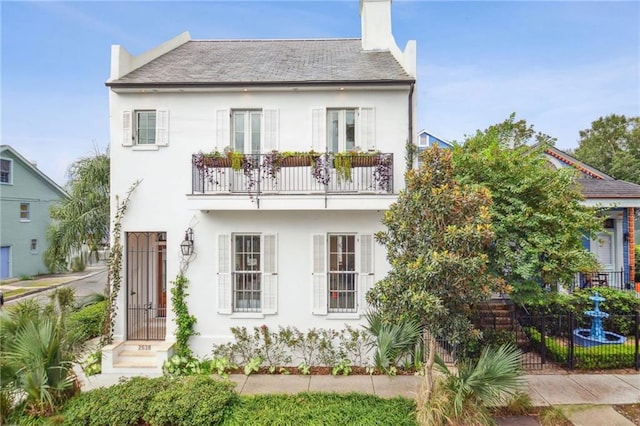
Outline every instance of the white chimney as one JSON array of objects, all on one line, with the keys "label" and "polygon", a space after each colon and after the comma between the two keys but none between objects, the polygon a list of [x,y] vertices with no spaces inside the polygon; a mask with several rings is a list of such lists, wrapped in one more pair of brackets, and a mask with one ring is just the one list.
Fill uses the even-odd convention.
[{"label": "white chimney", "polygon": [[360,0],[361,29],[362,33],[362,46],[363,50],[390,50],[397,46],[392,34],[391,25],[391,0]]}]

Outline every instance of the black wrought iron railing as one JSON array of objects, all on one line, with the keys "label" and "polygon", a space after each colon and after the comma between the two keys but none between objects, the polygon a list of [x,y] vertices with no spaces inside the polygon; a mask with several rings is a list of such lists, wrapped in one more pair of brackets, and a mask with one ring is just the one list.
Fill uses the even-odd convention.
[{"label": "black wrought iron railing", "polygon": [[623,269],[616,271],[601,271],[589,273],[582,273],[578,274],[576,285],[576,288],[607,287],[622,290],[633,290],[634,288],[633,284],[629,278],[628,273]]},{"label": "black wrought iron railing", "polygon": [[373,194],[393,193],[393,153],[366,153],[351,155],[329,154],[314,154],[275,158],[272,154],[259,154],[243,155],[233,158],[224,157],[208,158],[199,153],[192,156],[192,194],[227,194],[242,193],[267,195],[272,194],[354,193]]}]

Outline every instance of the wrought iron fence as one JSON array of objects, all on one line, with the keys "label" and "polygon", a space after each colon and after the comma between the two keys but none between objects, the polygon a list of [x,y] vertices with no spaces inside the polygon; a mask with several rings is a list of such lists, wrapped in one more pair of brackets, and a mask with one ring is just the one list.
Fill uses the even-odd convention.
[{"label": "wrought iron fence", "polygon": [[305,156],[274,162],[272,154],[255,154],[245,155],[234,165],[230,159],[222,158],[203,160],[202,155],[192,155],[192,194],[227,194],[242,193],[266,195],[275,194],[340,193],[393,193],[393,154],[382,153],[377,155],[365,154],[351,158],[348,168],[336,163],[332,154],[320,154],[313,156]]}]

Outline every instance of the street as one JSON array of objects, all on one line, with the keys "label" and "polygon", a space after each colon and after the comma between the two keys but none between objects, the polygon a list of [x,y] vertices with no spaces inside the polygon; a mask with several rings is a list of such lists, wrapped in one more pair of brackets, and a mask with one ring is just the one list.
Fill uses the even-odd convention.
[{"label": "street", "polygon": [[[88,267],[84,272],[77,274],[77,277],[69,277],[73,280],[56,288],[70,287],[75,289],[76,301],[80,301],[87,296],[96,293],[104,293],[107,280],[107,267],[103,264]],[[29,295],[26,295],[10,301],[5,301],[5,306],[10,306],[22,300],[30,298],[36,300],[39,304],[43,305],[49,302],[49,295],[56,289],[52,288],[44,291]]]}]

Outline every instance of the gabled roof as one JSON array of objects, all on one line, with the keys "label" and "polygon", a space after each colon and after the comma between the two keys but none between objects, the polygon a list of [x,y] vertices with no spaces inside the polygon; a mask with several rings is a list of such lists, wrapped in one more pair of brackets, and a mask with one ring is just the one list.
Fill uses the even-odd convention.
[{"label": "gabled roof", "polygon": [[584,174],[592,178],[608,180],[614,180],[614,178],[597,169],[594,168],[578,160],[565,152],[558,149],[552,146],[548,145],[545,148],[545,152],[550,155],[556,158],[566,164],[575,168]]},{"label": "gabled roof", "polygon": [[218,86],[264,84],[308,84],[371,83],[375,84],[390,83],[410,83],[416,81],[404,69],[389,51],[363,51],[360,39],[330,39],[308,40],[200,40],[188,41],[118,79],[105,84],[114,87],[174,86]]},{"label": "gabled roof", "polygon": [[580,161],[568,154],[556,148],[549,145],[544,148],[545,153],[574,168],[581,172],[583,176],[575,180],[581,187],[581,191],[585,199],[640,199],[640,185],[616,179],[589,165]]},{"label": "gabled roof", "polygon": [[59,193],[63,197],[68,198],[69,196],[67,192],[45,174],[36,167],[29,161],[24,157],[17,151],[9,145],[0,145],[0,156],[8,152],[26,168],[30,170],[43,181],[55,191]]}]

